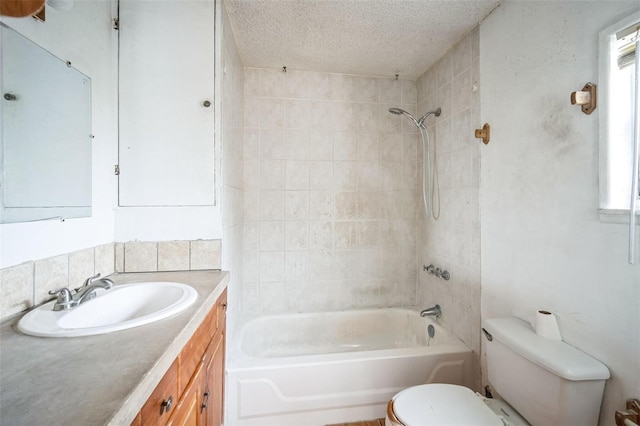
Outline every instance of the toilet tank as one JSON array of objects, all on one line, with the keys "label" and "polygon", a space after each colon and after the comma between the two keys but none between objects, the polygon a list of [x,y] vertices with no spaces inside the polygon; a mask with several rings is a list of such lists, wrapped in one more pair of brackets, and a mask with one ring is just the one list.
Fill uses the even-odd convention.
[{"label": "toilet tank", "polygon": [[537,335],[528,323],[516,318],[499,318],[484,320],[483,330],[487,332],[486,355],[489,382],[499,395],[521,414],[532,425],[597,425],[606,380],[610,377],[609,370],[604,364],[562,341],[551,340]]}]

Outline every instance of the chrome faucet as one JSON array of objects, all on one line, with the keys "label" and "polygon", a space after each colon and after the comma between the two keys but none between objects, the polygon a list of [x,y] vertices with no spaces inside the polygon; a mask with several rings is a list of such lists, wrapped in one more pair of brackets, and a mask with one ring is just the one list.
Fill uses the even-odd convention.
[{"label": "chrome faucet", "polygon": [[77,306],[95,297],[96,295],[95,290],[98,288],[102,288],[108,290],[112,288],[114,284],[112,280],[108,278],[101,278],[99,273],[94,276],[87,279],[79,289],[76,289],[76,294],[74,295],[74,299],[77,300]]},{"label": "chrome faucet", "polygon": [[76,293],[72,293],[67,287],[56,291],[49,291],[49,295],[57,295],[57,298],[53,308],[54,311],[67,310],[77,306],[95,297],[97,288],[102,288],[107,290],[113,287],[113,281],[108,278],[101,278],[99,273],[86,279],[82,286],[73,290]]},{"label": "chrome faucet", "polygon": [[441,308],[439,304],[436,304],[434,307],[428,308],[421,311],[420,314],[421,317],[431,316],[435,316],[436,318],[440,318],[442,314],[442,312]]}]

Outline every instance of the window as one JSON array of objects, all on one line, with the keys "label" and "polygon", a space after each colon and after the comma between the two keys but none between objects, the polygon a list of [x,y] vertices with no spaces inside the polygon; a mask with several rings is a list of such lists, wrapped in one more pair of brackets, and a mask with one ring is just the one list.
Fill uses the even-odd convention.
[{"label": "window", "polygon": [[[634,156],[639,155],[634,149],[635,78],[636,67],[635,58],[636,40],[640,23],[640,11],[600,32],[600,66],[599,70],[600,100],[600,209],[603,220],[626,221],[629,214],[633,182],[634,173]],[[640,208],[640,195],[636,190],[637,204]]]}]

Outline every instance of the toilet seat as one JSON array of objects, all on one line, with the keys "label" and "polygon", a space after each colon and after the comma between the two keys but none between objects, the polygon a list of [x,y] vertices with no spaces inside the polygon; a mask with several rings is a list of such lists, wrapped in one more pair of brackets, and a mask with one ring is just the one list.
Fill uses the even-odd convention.
[{"label": "toilet seat", "polygon": [[502,418],[497,415],[470,389],[459,385],[441,384],[428,384],[408,388],[398,393],[389,404],[396,421],[405,426],[423,426],[427,425],[450,426],[462,426],[466,425],[483,426],[505,426]]}]

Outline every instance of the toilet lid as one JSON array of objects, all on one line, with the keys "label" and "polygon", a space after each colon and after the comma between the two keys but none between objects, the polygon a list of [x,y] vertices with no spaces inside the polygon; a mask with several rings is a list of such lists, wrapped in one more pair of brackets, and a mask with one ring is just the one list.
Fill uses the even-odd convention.
[{"label": "toilet lid", "polygon": [[502,420],[476,396],[474,392],[463,386],[444,384],[428,384],[409,388],[399,393],[394,397],[393,408],[394,415],[405,425],[410,426],[437,425],[442,426],[462,426],[466,425],[483,426],[503,426]]}]

